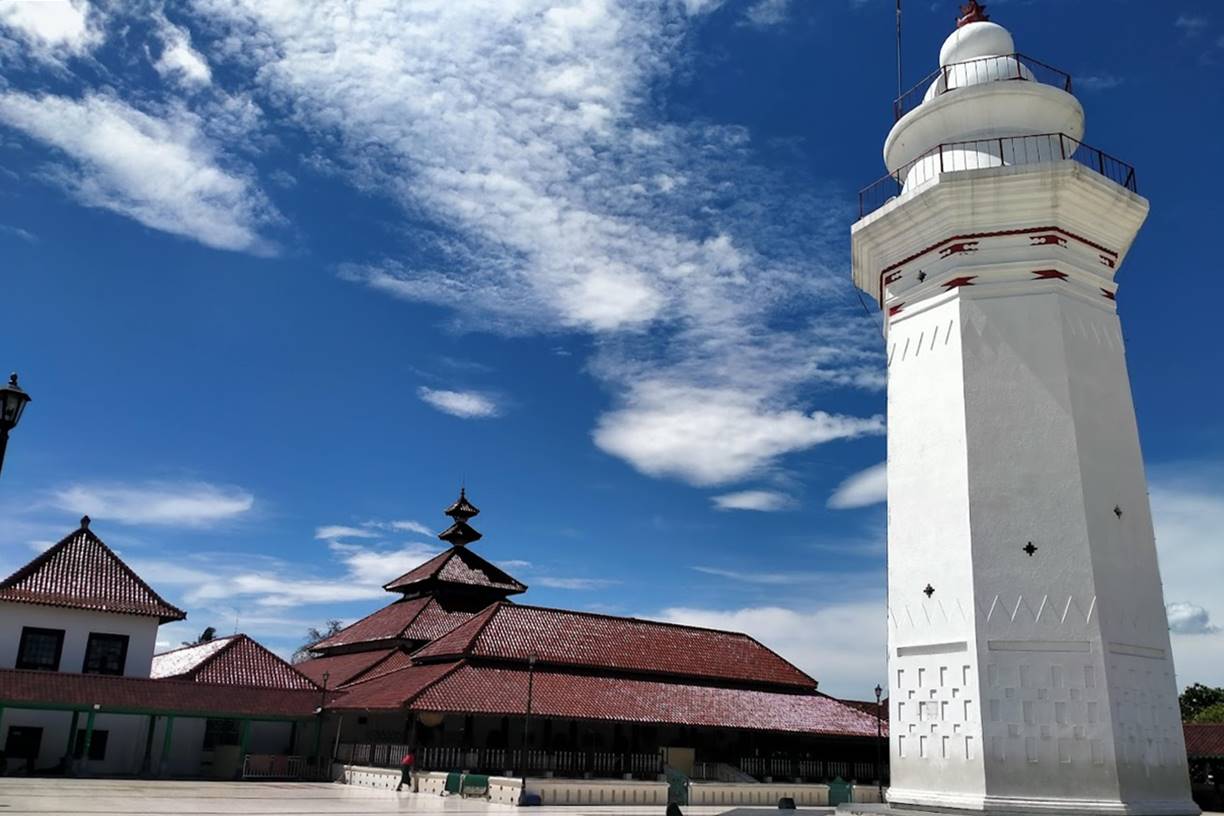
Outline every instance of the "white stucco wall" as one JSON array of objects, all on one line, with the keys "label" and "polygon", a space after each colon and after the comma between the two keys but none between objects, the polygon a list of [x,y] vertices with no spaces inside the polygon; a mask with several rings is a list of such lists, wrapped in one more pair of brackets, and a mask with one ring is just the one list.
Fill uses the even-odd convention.
[{"label": "white stucco wall", "polygon": [[[1078,164],[1052,158],[1039,165],[948,171],[862,220],[853,229],[855,282],[876,295],[883,280],[888,362],[888,457],[891,801],[897,804],[1016,812],[1192,814],[1169,641],[1145,479],[1115,294],[1114,277],[1147,213],[1147,201]],[[1017,89],[1000,84],[955,92],[967,127],[1006,125],[1004,135],[1026,132],[1024,123],[994,117],[994,104]],[[975,106],[974,99],[993,95],[995,102]]]},{"label": "white stucco wall", "polygon": [[79,673],[83,666],[87,641],[90,633],[102,633],[128,635],[129,641],[124,675],[148,678],[154,651],[159,620],[152,617],[89,611],[21,603],[0,602],[0,668],[15,668],[22,628],[31,627],[65,630],[60,666],[61,671]]}]

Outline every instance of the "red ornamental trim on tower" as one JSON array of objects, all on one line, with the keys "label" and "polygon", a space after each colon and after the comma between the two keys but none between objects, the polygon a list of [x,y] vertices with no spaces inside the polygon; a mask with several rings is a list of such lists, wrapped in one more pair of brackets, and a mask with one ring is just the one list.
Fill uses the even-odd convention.
[{"label": "red ornamental trim on tower", "polygon": [[967,276],[957,277],[943,283],[942,286],[950,290],[950,289],[959,288],[963,286],[971,286],[975,285],[972,281],[976,279],[976,275],[972,276]]},{"label": "red ornamental trim on tower", "polygon": [[1068,280],[1068,274],[1054,269],[1047,269],[1043,270],[1035,270],[1032,272],[1036,280],[1049,280],[1053,279],[1062,280]]},{"label": "red ornamental trim on tower", "polygon": [[1052,245],[1062,247],[1067,247],[1067,240],[1060,236],[1053,234],[1048,234],[1044,235],[1030,236],[1031,246],[1037,246]]},{"label": "red ornamental trim on tower", "polygon": [[[1056,233],[1103,253],[1101,257],[1103,265],[1115,268],[1118,253],[1084,237],[1061,228],[1052,226],[1037,227],[992,231],[951,236],[928,246],[900,260],[880,271],[879,276],[878,305],[883,310],[886,287],[903,277],[903,266],[943,246],[939,257],[943,258],[969,251],[977,251],[978,239],[993,238],[1020,235],[1028,235],[1031,239],[1040,238],[1043,244],[1047,242],[1045,234]],[[952,242],[959,242],[952,246],[944,247]],[[971,249],[965,248],[968,243],[973,245]]]},{"label": "red ornamental trim on tower", "polygon": [[1100,290],[1105,298],[1112,301],[1116,301],[1116,294],[1108,290],[1101,288]]},{"label": "red ornamental trim on tower", "polygon": [[978,241],[968,241],[957,243],[943,249],[940,253],[940,259],[951,257],[953,255],[970,253],[978,251]]},{"label": "red ornamental trim on tower", "polygon": [[974,22],[985,22],[990,20],[989,16],[986,12],[986,6],[980,4],[975,0],[970,0],[960,8],[961,15],[957,20],[956,27],[959,28]]}]

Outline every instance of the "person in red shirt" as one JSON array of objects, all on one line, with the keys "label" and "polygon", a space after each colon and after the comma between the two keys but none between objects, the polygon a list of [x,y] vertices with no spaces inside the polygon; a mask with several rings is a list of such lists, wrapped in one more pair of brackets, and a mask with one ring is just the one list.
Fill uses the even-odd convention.
[{"label": "person in red shirt", "polygon": [[411,749],[405,754],[401,760],[401,781],[395,790],[400,791],[405,783],[409,784],[410,791],[412,788],[412,773],[415,762],[415,757],[413,752]]}]

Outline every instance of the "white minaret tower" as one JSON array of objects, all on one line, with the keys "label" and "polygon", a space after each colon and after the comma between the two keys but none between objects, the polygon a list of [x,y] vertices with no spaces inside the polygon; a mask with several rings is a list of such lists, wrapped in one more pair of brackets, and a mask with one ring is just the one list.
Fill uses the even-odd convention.
[{"label": "white minaret tower", "polygon": [[878,301],[886,316],[888,371],[888,539],[891,805],[905,807],[1061,814],[1194,814],[1144,471],[1116,305],[1114,277],[1148,212],[1130,167],[1081,143],[1085,119],[1065,74],[1017,54],[1011,35],[972,1],[940,52],[941,69],[911,96],[902,97],[883,153],[890,177],[864,191],[862,218],[852,227],[854,282]]}]

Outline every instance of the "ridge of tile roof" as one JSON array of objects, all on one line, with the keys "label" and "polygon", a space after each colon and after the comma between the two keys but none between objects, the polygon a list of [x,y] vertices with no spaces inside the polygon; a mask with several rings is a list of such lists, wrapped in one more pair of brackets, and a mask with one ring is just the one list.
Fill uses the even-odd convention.
[{"label": "ridge of tile roof", "polygon": [[640,619],[499,602],[412,654],[417,662],[460,657],[523,661],[534,655],[541,664],[595,668],[625,672],[816,689],[816,681],[747,634]]},{"label": "ridge of tile roof", "polygon": [[80,527],[0,582],[0,600],[103,612],[157,617],[163,623],[186,619],[186,613],[166,601],[90,530],[88,517],[84,517]]},{"label": "ridge of tile roof", "polygon": [[154,656],[151,671],[151,679],[177,679],[209,684],[290,690],[319,690],[318,685],[287,662],[245,634],[239,634],[204,643],[182,648]]},{"label": "ridge of tile roof", "polygon": [[430,581],[499,591],[503,594],[516,594],[526,591],[527,587],[486,559],[463,546],[454,546],[384,585],[383,589],[394,592],[408,592]]}]

